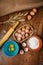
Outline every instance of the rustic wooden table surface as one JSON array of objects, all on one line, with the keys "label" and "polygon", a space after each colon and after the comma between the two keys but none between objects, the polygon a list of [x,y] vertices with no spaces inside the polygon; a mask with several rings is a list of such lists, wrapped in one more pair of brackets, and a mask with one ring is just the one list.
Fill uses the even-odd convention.
[{"label": "rustic wooden table surface", "polygon": [[[18,55],[12,58],[6,56],[3,52],[2,47],[0,50],[0,65],[43,65],[43,49],[42,47],[41,51],[34,53],[30,52],[30,51],[27,53],[26,53],[23,55],[18,54]],[[43,7],[39,7],[41,8],[38,8],[38,10],[37,14],[33,17],[31,21],[29,21],[30,24],[34,26],[33,27],[37,30],[37,33],[42,39],[43,42]],[[6,25],[0,25],[0,38],[1,36],[1,32],[2,30],[6,30],[6,31],[10,28],[9,24],[4,24]],[[0,17],[0,23],[2,20],[2,22],[8,19],[12,14],[6,16]],[[12,38],[12,37],[11,36],[11,38]]]}]

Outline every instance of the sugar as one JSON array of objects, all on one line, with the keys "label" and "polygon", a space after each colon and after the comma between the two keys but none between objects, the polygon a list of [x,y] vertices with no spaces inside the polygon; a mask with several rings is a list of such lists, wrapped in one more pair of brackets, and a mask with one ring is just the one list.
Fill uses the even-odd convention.
[{"label": "sugar", "polygon": [[39,46],[39,40],[35,37],[31,37],[28,42],[29,47],[32,49],[37,49]]}]

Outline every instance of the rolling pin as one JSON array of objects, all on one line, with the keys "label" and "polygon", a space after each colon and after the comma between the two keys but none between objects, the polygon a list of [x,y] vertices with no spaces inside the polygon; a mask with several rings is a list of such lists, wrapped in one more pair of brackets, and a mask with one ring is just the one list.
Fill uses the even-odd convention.
[{"label": "rolling pin", "polygon": [[11,34],[12,34],[19,23],[20,22],[16,22],[15,25],[13,25],[5,35],[0,41],[0,49],[4,43],[5,42],[7,41]]}]

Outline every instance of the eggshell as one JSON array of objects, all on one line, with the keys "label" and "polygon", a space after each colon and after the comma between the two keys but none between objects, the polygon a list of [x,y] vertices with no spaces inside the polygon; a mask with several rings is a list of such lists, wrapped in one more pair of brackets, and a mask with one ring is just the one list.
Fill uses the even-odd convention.
[{"label": "eggshell", "polygon": [[28,15],[27,18],[29,20],[31,20],[32,16],[30,15]]},{"label": "eggshell", "polygon": [[28,26],[26,26],[26,29],[29,30],[31,28]]},{"label": "eggshell", "polygon": [[27,47],[23,49],[25,50],[23,51],[28,52],[28,48]]},{"label": "eggshell", "polygon": [[22,39],[22,40],[26,38],[25,37],[23,34]]},{"label": "eggshell", "polygon": [[17,36],[21,38],[23,36],[21,34],[17,34],[19,35]]},{"label": "eggshell", "polygon": [[32,30],[30,30],[29,32],[31,35],[32,31]]},{"label": "eggshell", "polygon": [[26,43],[25,42],[21,44],[23,45],[21,46],[26,47]]},{"label": "eggshell", "polygon": [[18,39],[16,40],[21,41],[21,38],[19,37],[16,38]]},{"label": "eggshell", "polygon": [[22,28],[22,31],[25,31],[25,28]]},{"label": "eggshell", "polygon": [[20,55],[23,55],[24,53],[24,51],[22,50],[20,50]]},{"label": "eggshell", "polygon": [[30,35],[26,34],[25,33],[25,37],[28,37]]},{"label": "eggshell", "polygon": [[35,8],[33,8],[33,12],[35,12],[36,14],[37,10],[36,8]]},{"label": "eggshell", "polygon": [[29,30],[27,29],[24,31],[27,33],[29,33]]},{"label": "eggshell", "polygon": [[18,33],[15,33],[15,36],[18,36]]},{"label": "eggshell", "polygon": [[36,14],[32,11],[31,10],[30,15],[34,16]]},{"label": "eggshell", "polygon": [[26,33],[23,31],[20,33],[23,35]]},{"label": "eggshell", "polygon": [[18,30],[18,33],[21,33],[21,30]]}]

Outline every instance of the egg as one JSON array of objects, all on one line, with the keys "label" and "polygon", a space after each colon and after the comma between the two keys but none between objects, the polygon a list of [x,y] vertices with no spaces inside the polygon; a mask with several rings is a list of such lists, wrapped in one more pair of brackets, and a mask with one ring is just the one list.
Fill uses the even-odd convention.
[{"label": "egg", "polygon": [[31,10],[30,15],[34,16],[36,14],[32,11]]},{"label": "egg", "polygon": [[21,33],[21,30],[19,28],[18,33]]},{"label": "egg", "polygon": [[25,32],[23,31],[20,33],[23,35],[25,35]]},{"label": "egg", "polygon": [[25,35],[22,35],[22,39],[25,39]]},{"label": "egg", "polygon": [[27,29],[24,31],[27,33],[29,33],[29,30]]},{"label": "egg", "polygon": [[21,46],[26,47],[26,43],[25,42],[21,44],[23,45]]},{"label": "egg", "polygon": [[18,33],[15,33],[15,36],[18,36]]},{"label": "egg", "polygon": [[24,53],[24,51],[22,50],[20,50],[20,55],[23,55]]},{"label": "egg", "polygon": [[35,12],[36,14],[37,10],[36,8],[35,8],[33,8],[33,12]]},{"label": "egg", "polygon": [[26,26],[26,29],[29,30],[31,28],[28,26]]},{"label": "egg", "polygon": [[11,47],[11,51],[14,51],[16,49],[12,48]]},{"label": "egg", "polygon": [[30,35],[26,34],[25,33],[25,37],[28,37]]},{"label": "egg", "polygon": [[22,31],[25,31],[25,28],[22,28]]},{"label": "egg", "polygon": [[28,15],[27,18],[29,20],[31,20],[32,16],[30,15]]},{"label": "egg", "polygon": [[13,43],[12,45],[11,43],[10,47],[14,47]]},{"label": "egg", "polygon": [[23,49],[25,50],[23,51],[28,52],[28,48],[27,47]]},{"label": "egg", "polygon": [[23,36],[21,34],[17,34],[19,35],[17,36],[21,38]]},{"label": "egg", "polygon": [[30,30],[29,33],[30,35],[32,32],[32,30]]},{"label": "egg", "polygon": [[16,40],[21,41],[21,38],[19,37],[16,38],[18,39]]}]

